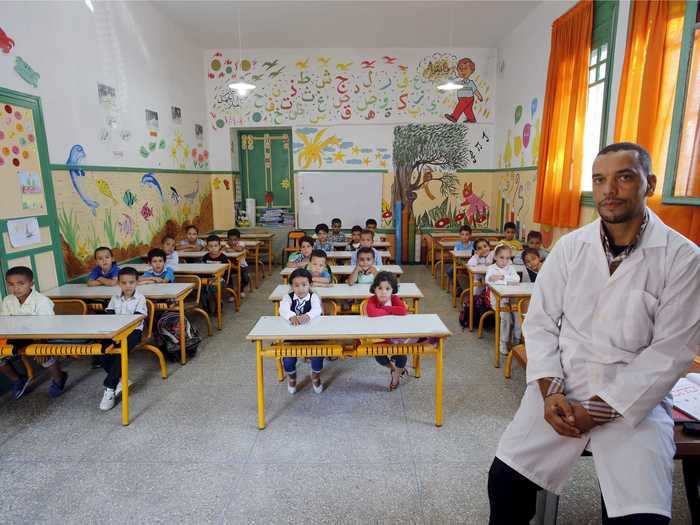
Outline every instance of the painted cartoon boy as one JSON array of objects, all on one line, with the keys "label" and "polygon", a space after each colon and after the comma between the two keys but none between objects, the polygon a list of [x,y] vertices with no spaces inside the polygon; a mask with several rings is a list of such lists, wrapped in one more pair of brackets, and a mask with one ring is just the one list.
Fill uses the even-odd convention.
[{"label": "painted cartoon boy", "polygon": [[458,61],[456,68],[457,74],[462,80],[463,88],[457,91],[458,101],[452,113],[444,115],[449,121],[456,123],[459,119],[463,112],[467,122],[474,123],[476,120],[473,110],[474,96],[481,102],[483,98],[475,82],[469,78],[475,72],[475,63],[469,58],[463,58]]}]

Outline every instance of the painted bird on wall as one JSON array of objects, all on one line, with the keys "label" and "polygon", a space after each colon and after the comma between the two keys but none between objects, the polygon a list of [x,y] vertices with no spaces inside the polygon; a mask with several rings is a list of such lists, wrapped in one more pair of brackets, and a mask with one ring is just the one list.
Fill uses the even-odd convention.
[{"label": "painted bird on wall", "polygon": [[78,178],[86,176],[84,170],[79,169],[78,165],[86,155],[84,148],[81,145],[77,144],[71,148],[66,164],[70,167],[69,172],[70,179],[74,189],[86,206],[88,206],[93,216],[96,216],[96,210],[99,206],[99,204],[85,195],[80,188],[78,184]]}]

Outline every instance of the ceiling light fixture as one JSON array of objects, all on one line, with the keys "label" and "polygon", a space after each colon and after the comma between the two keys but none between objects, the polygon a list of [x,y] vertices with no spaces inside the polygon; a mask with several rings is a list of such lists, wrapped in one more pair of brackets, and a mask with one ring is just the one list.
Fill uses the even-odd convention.
[{"label": "ceiling light fixture", "polygon": [[[257,87],[253,84],[245,81],[244,75],[241,75],[236,82],[229,84],[229,88],[235,91],[239,97],[244,98],[253,90]],[[238,44],[239,52],[238,71],[237,75],[242,72],[242,47],[241,24],[240,6],[237,8],[238,28]]]},{"label": "ceiling light fixture", "polygon": [[85,5],[86,5],[91,12],[94,13],[94,6],[92,2],[92,0],[84,0]]},{"label": "ceiling light fixture", "polygon": [[[459,79],[447,79],[447,81],[442,84],[437,86],[437,89],[443,91],[455,91],[463,88],[464,86]],[[452,7],[450,4],[449,9],[448,23],[449,35],[449,44],[450,50],[453,46],[453,42],[452,35],[453,37],[452,26]]]}]

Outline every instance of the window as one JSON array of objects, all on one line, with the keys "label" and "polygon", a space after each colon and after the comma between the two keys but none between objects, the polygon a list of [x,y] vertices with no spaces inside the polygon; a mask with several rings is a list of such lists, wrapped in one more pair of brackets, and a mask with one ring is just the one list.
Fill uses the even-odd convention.
[{"label": "window", "polygon": [[596,0],[594,4],[593,28],[591,43],[591,54],[589,63],[587,103],[585,123],[581,180],[581,192],[588,192],[592,191],[591,171],[593,162],[599,150],[605,145],[607,133],[610,85],[616,23],[617,19],[617,2],[612,2]]},{"label": "window", "polygon": [[669,146],[669,152],[663,190],[663,203],[700,205],[700,12],[697,1],[688,1],[686,5],[681,52],[680,51],[679,71]]}]

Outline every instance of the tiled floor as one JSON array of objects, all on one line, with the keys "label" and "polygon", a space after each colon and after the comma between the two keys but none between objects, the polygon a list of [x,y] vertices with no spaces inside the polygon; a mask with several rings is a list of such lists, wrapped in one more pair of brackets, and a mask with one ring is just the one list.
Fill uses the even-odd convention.
[{"label": "tiled floor", "polygon": [[[170,365],[170,378],[161,381],[152,355],[136,354],[131,358],[132,422],[127,428],[120,425],[120,405],[107,414],[98,411],[103,373],[89,370],[87,360],[69,363],[70,385],[63,398],[48,400],[46,378],[24,399],[13,403],[6,394],[0,401],[0,523],[376,523],[488,523],[487,473],[499,436],[516,410],[524,387],[524,372],[518,367],[509,381],[491,364],[492,333],[481,340],[460,328],[448,294],[440,290],[424,267],[407,267],[403,282],[416,282],[426,295],[421,311],[438,313],[454,333],[447,343],[443,428],[434,428],[434,370],[432,358],[426,357],[422,379],[408,379],[396,392],[387,392],[388,372],[371,360],[327,362],[323,377],[328,389],[319,397],[309,388],[307,367],[301,367],[302,389],[293,397],[275,380],[274,363],[266,361],[267,430],[257,431],[254,350],[243,339],[258,317],[273,312],[267,296],[278,280],[276,274],[246,298],[238,315],[228,307],[223,331],[206,340],[197,357],[185,366]],[[591,459],[582,458],[560,503],[559,524],[600,523],[599,496]],[[677,467],[674,497],[674,523],[689,523],[681,475]]]}]

